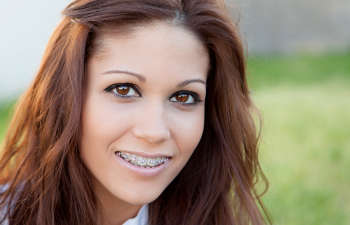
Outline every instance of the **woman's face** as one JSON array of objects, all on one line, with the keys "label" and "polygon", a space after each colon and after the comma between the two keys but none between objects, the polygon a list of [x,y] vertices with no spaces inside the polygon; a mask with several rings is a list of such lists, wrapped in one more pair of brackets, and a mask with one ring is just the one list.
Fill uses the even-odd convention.
[{"label": "woman's face", "polygon": [[189,31],[182,27],[163,22],[158,22],[136,28],[133,32],[128,34],[104,33],[98,37],[99,46],[87,62],[87,82],[84,88],[84,102],[82,116],[82,122],[81,157],[93,176],[97,194],[117,203],[136,205],[146,204],[155,200],[178,174],[188,161],[200,140],[203,131],[206,88],[206,81],[209,62],[207,51],[200,41]]}]

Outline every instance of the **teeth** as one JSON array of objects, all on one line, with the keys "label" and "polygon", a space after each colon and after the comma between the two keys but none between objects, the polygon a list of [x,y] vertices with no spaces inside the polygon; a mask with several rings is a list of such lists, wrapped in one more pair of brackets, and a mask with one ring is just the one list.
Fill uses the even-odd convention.
[{"label": "teeth", "polygon": [[169,160],[169,159],[170,158],[166,157],[146,158],[139,156],[134,155],[129,153],[117,152],[118,156],[132,164],[136,166],[145,167],[155,167],[160,165]]}]

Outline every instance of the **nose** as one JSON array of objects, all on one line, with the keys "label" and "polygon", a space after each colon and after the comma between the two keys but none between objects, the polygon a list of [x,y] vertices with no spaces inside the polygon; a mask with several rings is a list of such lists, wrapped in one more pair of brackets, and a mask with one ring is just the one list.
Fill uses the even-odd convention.
[{"label": "nose", "polygon": [[164,108],[161,104],[153,103],[155,104],[150,104],[146,106],[139,116],[132,130],[133,131],[133,135],[139,139],[143,139],[146,142],[153,144],[160,143],[170,139],[170,132],[169,128],[167,124],[166,115]]}]

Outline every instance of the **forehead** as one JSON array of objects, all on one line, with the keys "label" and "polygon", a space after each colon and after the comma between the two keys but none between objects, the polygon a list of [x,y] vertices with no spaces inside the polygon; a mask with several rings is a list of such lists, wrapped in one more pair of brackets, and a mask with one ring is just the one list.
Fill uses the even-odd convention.
[{"label": "forehead", "polygon": [[183,24],[165,20],[163,21],[156,21],[140,23],[121,25],[107,25],[103,26],[95,32],[94,39],[92,45],[92,49],[97,51],[94,53],[98,53],[104,50],[108,49],[108,44],[113,40],[126,41],[132,39],[140,41],[146,41],[150,39],[154,40],[158,39],[173,37],[173,41],[183,41],[186,39],[191,39],[196,42],[200,47],[204,48],[201,43],[200,38],[192,31]]},{"label": "forehead", "polygon": [[131,69],[141,73],[145,73],[149,71],[167,72],[176,74],[187,73],[206,74],[209,66],[209,60],[206,48],[194,33],[181,25],[175,25],[168,22],[153,22],[151,23],[134,26],[127,29],[122,29],[104,28],[96,37],[93,43],[93,50],[90,58],[93,64],[98,64],[105,67],[118,67],[118,69]]}]

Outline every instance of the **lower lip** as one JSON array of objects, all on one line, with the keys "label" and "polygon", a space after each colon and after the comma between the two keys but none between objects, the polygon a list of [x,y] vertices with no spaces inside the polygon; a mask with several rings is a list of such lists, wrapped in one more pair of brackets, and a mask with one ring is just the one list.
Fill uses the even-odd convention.
[{"label": "lower lip", "polygon": [[159,174],[168,166],[169,162],[172,159],[168,159],[167,161],[160,165],[156,167],[150,168],[139,167],[132,164],[126,161],[121,158],[116,154],[115,154],[117,161],[123,166],[140,175],[148,177],[156,176]]}]

